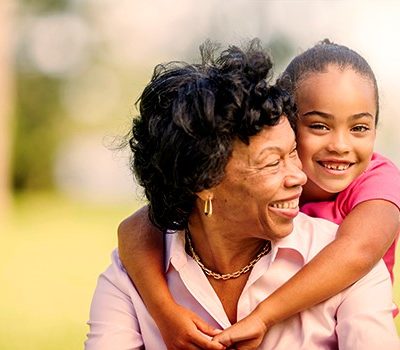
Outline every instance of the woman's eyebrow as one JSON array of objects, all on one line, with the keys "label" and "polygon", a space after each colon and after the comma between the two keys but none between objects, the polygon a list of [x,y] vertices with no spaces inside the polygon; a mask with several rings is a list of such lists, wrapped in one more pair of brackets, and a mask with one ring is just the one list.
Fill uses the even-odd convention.
[{"label": "woman's eyebrow", "polygon": [[268,146],[262,149],[262,150],[252,157],[250,155],[248,158],[248,164],[251,165],[255,165],[259,164],[271,153],[275,152],[279,152],[281,149],[280,147],[276,146]]},{"label": "woman's eyebrow", "polygon": [[275,146],[268,146],[264,148],[257,154],[257,158],[259,158],[259,157],[264,155],[266,152],[271,151],[277,152],[281,151],[281,147]]},{"label": "woman's eyebrow", "polygon": [[[258,164],[264,160],[269,154],[274,153],[279,153],[285,152],[286,147],[284,148],[283,148],[279,146],[268,146],[264,148],[251,160],[249,158],[249,164]],[[290,152],[292,152],[297,146],[296,142],[293,142],[293,143],[290,148]]]}]

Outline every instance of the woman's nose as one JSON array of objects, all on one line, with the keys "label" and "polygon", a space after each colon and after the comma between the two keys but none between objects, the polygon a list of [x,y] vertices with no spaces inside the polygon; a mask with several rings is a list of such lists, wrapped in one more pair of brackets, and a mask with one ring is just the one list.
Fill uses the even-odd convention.
[{"label": "woman's nose", "polygon": [[306,174],[302,171],[302,166],[300,160],[298,160],[290,163],[287,170],[288,172],[286,177],[285,178],[285,186],[287,187],[291,187],[302,186],[306,183],[307,179],[307,178]]}]

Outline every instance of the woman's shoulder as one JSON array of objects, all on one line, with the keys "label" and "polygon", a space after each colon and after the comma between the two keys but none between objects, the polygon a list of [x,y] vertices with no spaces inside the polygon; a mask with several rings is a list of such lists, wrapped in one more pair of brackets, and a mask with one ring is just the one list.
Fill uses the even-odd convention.
[{"label": "woman's shoulder", "polygon": [[313,241],[317,244],[325,245],[334,240],[335,238],[338,225],[331,221],[318,217],[312,217],[306,214],[300,212],[294,221],[294,229],[295,233],[299,235],[302,239],[308,237],[309,242]]}]

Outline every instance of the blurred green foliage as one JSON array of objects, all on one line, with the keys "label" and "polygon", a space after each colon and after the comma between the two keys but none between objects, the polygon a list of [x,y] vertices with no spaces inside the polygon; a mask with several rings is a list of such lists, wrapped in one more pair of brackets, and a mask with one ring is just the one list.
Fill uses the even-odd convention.
[{"label": "blurred green foliage", "polygon": [[16,133],[13,153],[13,172],[12,176],[13,184],[15,190],[31,189],[48,189],[53,187],[53,176],[52,172],[54,156],[59,139],[63,137],[62,129],[63,123],[63,114],[59,99],[59,91],[61,83],[60,79],[48,77],[38,73],[28,74],[24,72],[18,72],[16,84],[17,88],[16,120],[15,133]]},{"label": "blurred green foliage", "polygon": [[19,4],[24,7],[29,9],[34,12],[39,12],[56,11],[63,10],[67,8],[71,2],[72,1],[66,0],[19,0]]},{"label": "blurred green foliage", "polygon": [[266,47],[270,49],[271,54],[273,58],[274,66],[274,72],[279,75],[286,67],[288,63],[290,57],[294,57],[295,53],[293,42],[287,37],[278,33],[276,33],[269,41],[266,46]]},{"label": "blurred green foliage", "polygon": [[[93,92],[89,91],[91,85],[86,81],[95,82],[94,77],[87,77],[90,71],[88,67],[92,66],[103,67],[112,71],[121,86],[127,86],[136,85],[138,93],[131,97],[135,99],[139,95],[150,75],[151,69],[146,68],[146,72],[142,71],[140,65],[133,67],[124,62],[118,63],[113,56],[102,57],[105,45],[101,40],[94,45],[90,45],[81,49],[91,51],[88,55],[90,61],[85,68],[72,73],[58,75],[42,71],[32,61],[32,50],[29,46],[29,29],[21,32],[21,42],[17,52],[16,77],[16,86],[15,131],[13,152],[12,181],[14,191],[35,190],[48,190],[54,188],[54,164],[58,149],[75,132],[92,131],[97,127],[101,127],[106,132],[105,123],[101,121],[101,111],[90,110],[97,120],[91,124],[89,131],[83,119],[80,125],[80,119],[67,117],[65,100],[61,101],[67,83],[70,87],[76,84],[77,90],[81,92],[78,101],[67,101],[75,105],[74,113],[79,113],[79,108],[85,98],[94,106],[97,102],[91,100]],[[292,43],[288,38],[277,33],[265,45],[273,56],[276,63],[275,74],[281,72],[294,52]],[[198,42],[189,45],[185,53],[186,57],[171,57],[171,59],[186,60],[197,60],[199,56]],[[48,10],[54,10],[52,1],[26,1],[26,4],[36,5],[41,12],[38,16],[42,16]],[[107,118],[111,121],[121,110],[110,112]],[[107,81],[102,81],[105,86],[101,88],[103,93],[107,93]],[[129,110],[128,102],[123,110]],[[233,43],[224,43],[222,47]],[[126,91],[121,91],[124,96]],[[101,100],[101,95],[96,96]],[[64,6],[69,2],[63,2]],[[157,63],[160,61],[152,59]],[[187,57],[197,57],[191,59]]]}]

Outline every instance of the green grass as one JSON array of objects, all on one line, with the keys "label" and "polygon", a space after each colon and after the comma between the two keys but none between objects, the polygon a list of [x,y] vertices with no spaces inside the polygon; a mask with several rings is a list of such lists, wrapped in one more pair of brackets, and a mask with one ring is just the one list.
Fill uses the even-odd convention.
[{"label": "green grass", "polygon": [[[48,350],[53,349],[62,350],[81,349],[88,329],[86,325],[91,298],[95,287],[98,274],[104,270],[109,263],[109,257],[112,250],[116,245],[116,229],[119,222],[138,206],[138,204],[114,206],[102,206],[84,203],[50,194],[30,194],[16,199],[9,218],[5,224],[1,223],[0,268],[0,349],[11,350],[33,349]],[[395,299],[400,305],[400,286],[398,282],[395,291]],[[400,316],[396,321],[397,328],[400,334]],[[397,263],[396,273],[400,281],[400,269]]]},{"label": "green grass", "polygon": [[28,195],[17,199],[5,229],[1,234],[0,254],[1,258],[0,275],[1,294],[0,303],[0,349],[10,350],[29,349],[55,349],[59,350],[81,349],[88,328],[85,323],[88,318],[88,312],[97,277],[108,265],[110,253],[117,243],[116,229],[119,222],[138,206],[136,204],[121,206],[102,206],[82,203],[50,194]]}]

